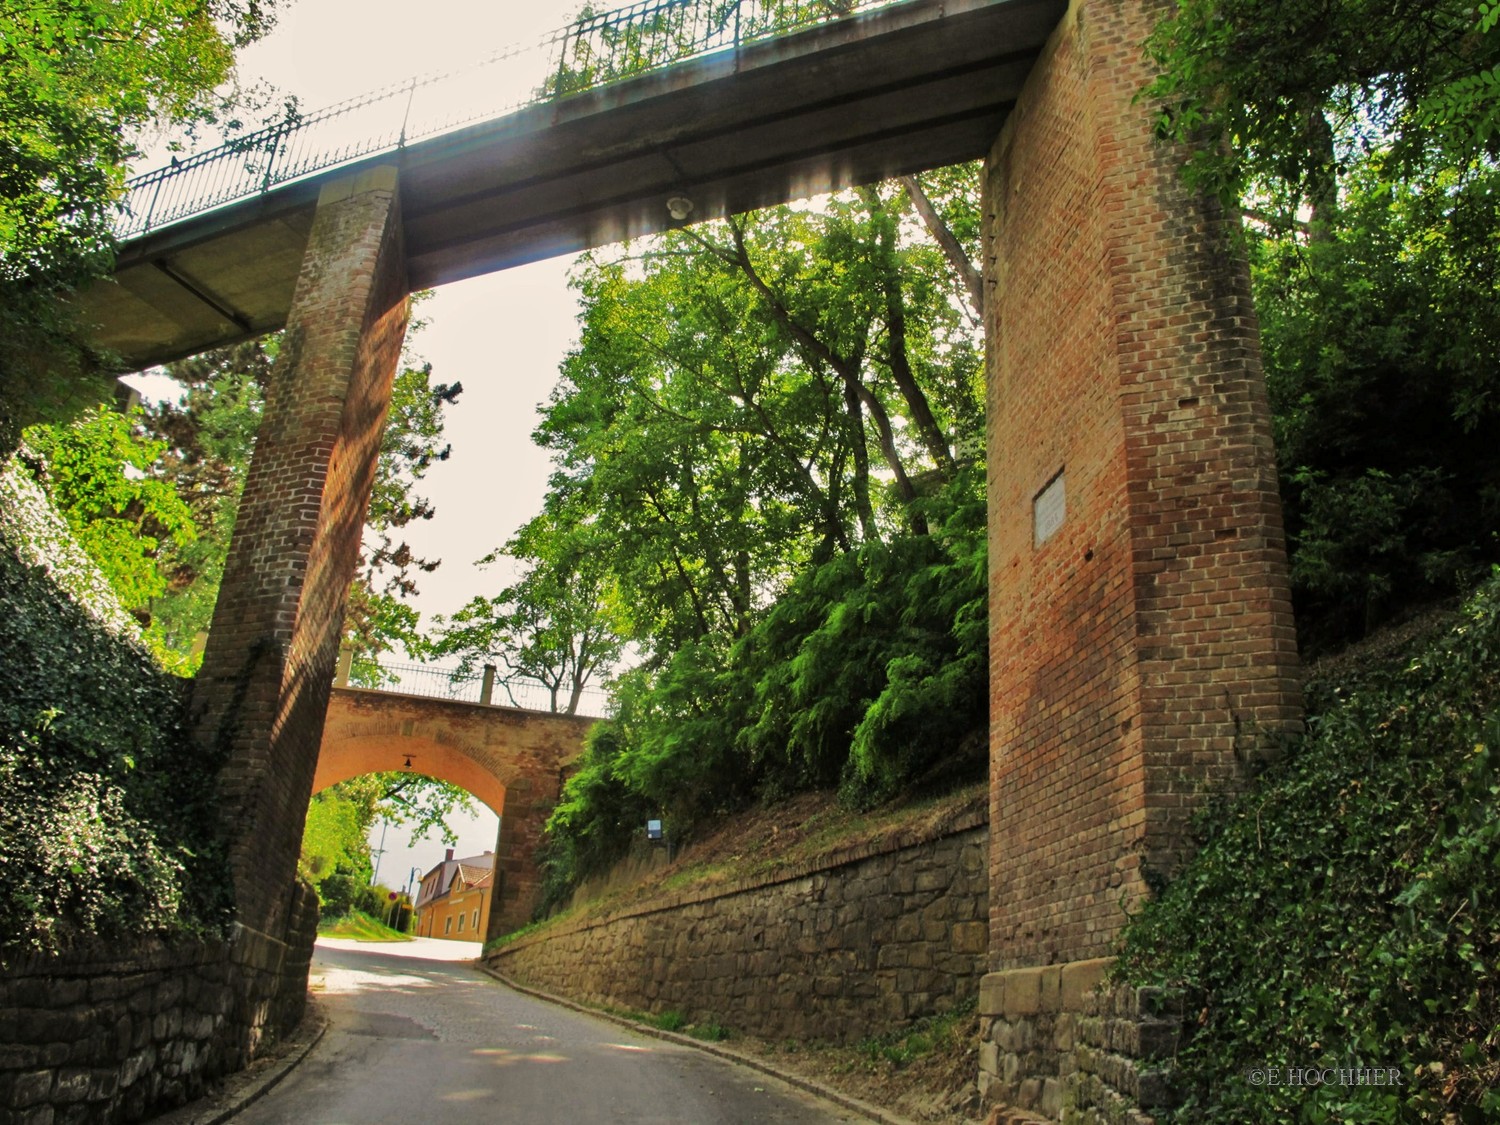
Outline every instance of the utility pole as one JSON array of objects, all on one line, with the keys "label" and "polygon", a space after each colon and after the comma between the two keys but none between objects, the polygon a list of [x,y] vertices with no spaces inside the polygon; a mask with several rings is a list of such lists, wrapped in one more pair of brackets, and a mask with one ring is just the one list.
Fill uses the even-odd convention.
[{"label": "utility pole", "polygon": [[380,846],[371,850],[375,859],[370,880],[371,886],[375,885],[378,879],[379,866],[385,850],[385,837],[389,822],[382,817],[382,828]]}]

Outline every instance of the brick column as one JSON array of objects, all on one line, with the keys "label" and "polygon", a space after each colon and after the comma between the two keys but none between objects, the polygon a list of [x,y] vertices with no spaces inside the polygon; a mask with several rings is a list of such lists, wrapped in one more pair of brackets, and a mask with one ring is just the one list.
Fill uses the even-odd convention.
[{"label": "brick column", "polygon": [[1300,725],[1300,691],[1271,431],[1246,268],[1232,241],[1231,218],[1181,185],[1179,152],[1152,141],[1150,106],[1131,101],[1149,78],[1140,50],[1156,8],[1139,0],[1075,0],[1033,72],[985,167],[991,614],[991,965],[981,1012],[996,1019],[984,1054],[990,1097],[1056,1115],[1074,1041],[1069,1021],[1053,1026],[1069,989],[1034,989],[1037,966],[1059,966],[1058,981],[1095,979],[1125,920],[1124,908],[1173,871],[1186,852],[1189,818],[1208,788],[1231,784]]},{"label": "brick column", "polygon": [[496,889],[486,939],[498,937],[530,923],[540,895],[542,879],[536,856],[546,822],[557,802],[559,784],[555,769],[550,772],[536,771],[523,772],[507,784],[496,851]]},{"label": "brick column", "polygon": [[408,303],[395,168],[382,167],[345,177],[324,186],[271,383],[193,703],[201,739],[225,753],[219,796],[230,838],[237,921],[272,941],[281,940],[336,660],[346,596],[355,568],[390,392],[407,322]]}]

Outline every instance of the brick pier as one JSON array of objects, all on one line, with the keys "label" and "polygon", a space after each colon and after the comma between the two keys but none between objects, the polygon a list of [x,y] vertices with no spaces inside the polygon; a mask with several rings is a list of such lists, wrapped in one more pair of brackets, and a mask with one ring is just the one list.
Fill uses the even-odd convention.
[{"label": "brick pier", "polygon": [[[1100,1018],[1098,995],[1078,982],[1097,981],[1131,905],[1172,872],[1185,853],[1189,820],[1208,787],[1229,784],[1300,727],[1300,690],[1270,423],[1245,264],[1232,239],[1233,218],[1182,186],[1179,151],[1153,142],[1150,105],[1132,101],[1148,79],[1141,50],[1155,7],[1118,0],[1076,0],[1044,51],[985,166],[991,605],[991,967],[980,1009],[990,1019],[981,1082],[990,1101],[1051,1116],[1104,1104],[1078,1063],[1075,1019]],[[1140,1008],[1127,997],[1108,1007],[1111,1019]],[[1126,1058],[1115,1076],[1142,1070]]]},{"label": "brick pier", "polygon": [[246,927],[278,940],[284,927],[336,658],[346,596],[353,576],[392,384],[406,328],[408,302],[395,169],[376,168],[331,182],[323,187],[280,353],[275,366],[193,703],[201,739],[226,754],[219,798],[229,825],[237,920]]}]

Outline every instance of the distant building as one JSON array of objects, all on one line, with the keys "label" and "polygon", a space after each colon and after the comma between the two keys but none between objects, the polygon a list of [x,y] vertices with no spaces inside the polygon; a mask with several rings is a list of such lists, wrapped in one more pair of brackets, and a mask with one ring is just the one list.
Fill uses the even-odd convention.
[{"label": "distant building", "polygon": [[478,856],[456,859],[450,847],[443,861],[423,876],[415,904],[416,915],[415,934],[419,936],[482,942],[487,931],[496,875],[494,852],[487,851]]}]

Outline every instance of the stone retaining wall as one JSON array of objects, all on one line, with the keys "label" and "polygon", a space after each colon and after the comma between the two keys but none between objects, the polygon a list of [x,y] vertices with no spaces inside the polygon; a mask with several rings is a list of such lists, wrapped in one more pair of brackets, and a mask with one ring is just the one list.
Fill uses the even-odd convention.
[{"label": "stone retaining wall", "polygon": [[293,1030],[302,1018],[317,918],[317,898],[309,886],[297,884],[286,943],[236,924],[228,939],[145,944],[132,949],[80,952],[58,957],[36,957],[9,963],[0,974],[0,1125],[55,1125],[139,1120],[201,1095],[208,1081],[244,1066],[263,1046]]},{"label": "stone retaining wall", "polygon": [[979,1004],[982,1021],[979,1083],[983,1100],[992,1106],[989,1125],[1022,1125],[1042,1119],[1084,1125],[1150,1125],[1150,1112],[1174,1104],[1171,1061],[1187,1034],[1184,994],[1171,990],[1108,984],[1109,958],[990,973],[982,981]]},{"label": "stone retaining wall", "polygon": [[981,810],[968,813],[935,836],[852,849],[778,877],[678,896],[570,924],[504,945],[486,958],[495,971],[520,982],[584,1002],[655,1013],[678,1011],[690,1022],[717,1022],[740,1032],[771,1038],[792,1036],[847,1044],[915,1018],[946,1010],[976,993],[987,959],[988,897],[986,816]]}]

